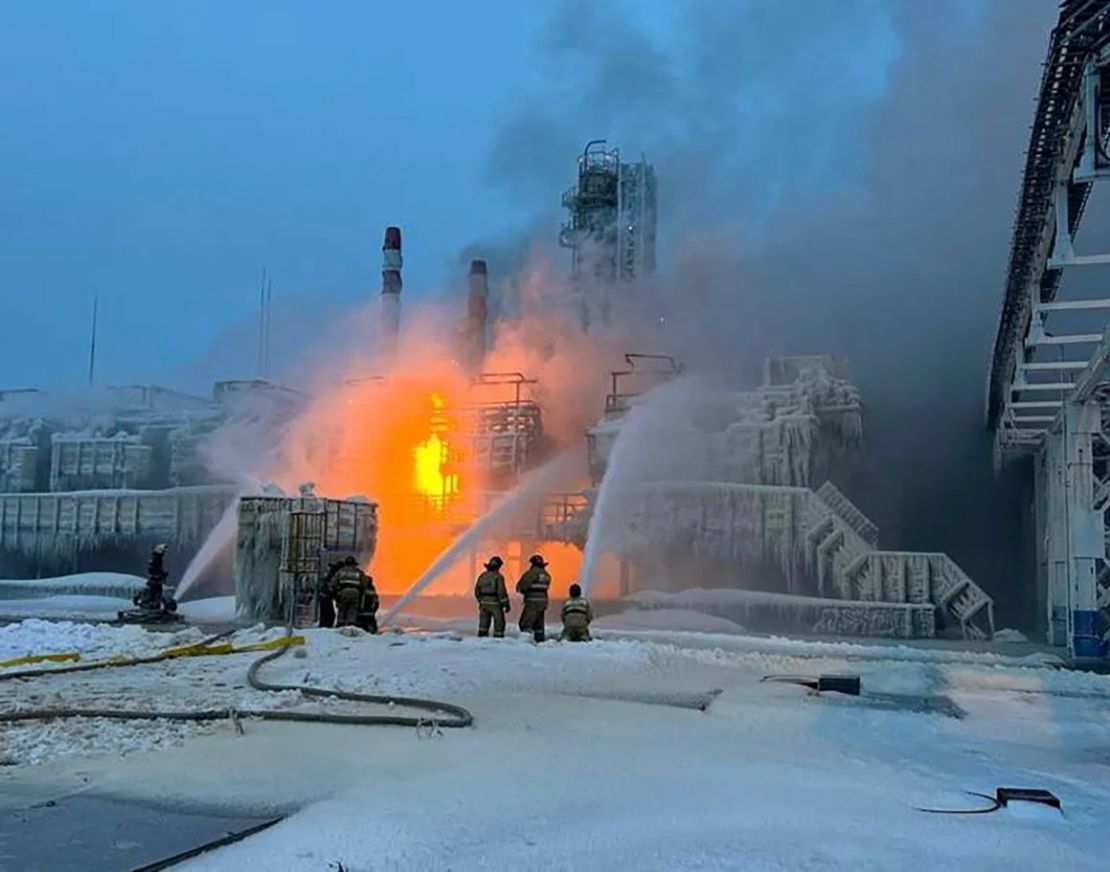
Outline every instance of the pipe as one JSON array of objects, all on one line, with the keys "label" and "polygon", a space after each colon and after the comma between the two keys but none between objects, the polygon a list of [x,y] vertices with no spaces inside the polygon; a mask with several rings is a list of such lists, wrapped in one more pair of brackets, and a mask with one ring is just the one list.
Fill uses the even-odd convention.
[{"label": "pipe", "polygon": [[486,349],[486,335],[488,315],[488,274],[486,261],[479,259],[470,261],[468,280],[467,317],[465,335],[466,347],[464,353],[464,359],[468,368],[472,374],[481,373]]},{"label": "pipe", "polygon": [[403,262],[402,253],[401,230],[395,226],[388,226],[385,230],[383,245],[381,304],[381,339],[384,353],[388,356],[395,354],[400,327],[402,282],[401,271]]}]

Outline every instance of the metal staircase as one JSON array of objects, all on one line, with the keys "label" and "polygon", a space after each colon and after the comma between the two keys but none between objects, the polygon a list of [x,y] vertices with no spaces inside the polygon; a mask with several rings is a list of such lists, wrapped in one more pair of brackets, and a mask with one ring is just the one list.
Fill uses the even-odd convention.
[{"label": "metal staircase", "polygon": [[[798,530],[802,535],[798,544],[804,552],[804,572],[818,597],[861,602],[933,605],[947,624],[958,626],[965,640],[989,640],[994,634],[993,600],[949,557],[944,553],[888,551],[878,549],[878,528],[830,482],[815,491],[799,488],[769,488],[765,486],[734,484],[726,486],[732,491],[790,493],[800,498],[801,513],[768,505],[763,511],[762,535],[780,538],[785,531]],[[539,538],[567,542],[583,548],[592,507],[592,493],[552,494],[541,510]],[[708,496],[693,496],[703,507]],[[664,484],[664,493],[679,493]],[[696,495],[699,484],[686,489]],[[645,493],[644,500],[660,499]],[[701,483],[700,487],[715,487],[709,483]]]},{"label": "metal staircase", "polygon": [[878,530],[851,502],[829,482],[811,495],[807,509],[806,554],[808,566],[816,577],[819,595],[867,602],[932,603],[945,617],[958,625],[964,638],[976,640],[990,639],[994,633],[993,601],[947,554],[931,552],[906,552],[877,550]]},{"label": "metal staircase", "polygon": [[816,492],[816,496],[857,533],[862,539],[873,547],[878,547],[878,528],[830,481],[826,481]]}]

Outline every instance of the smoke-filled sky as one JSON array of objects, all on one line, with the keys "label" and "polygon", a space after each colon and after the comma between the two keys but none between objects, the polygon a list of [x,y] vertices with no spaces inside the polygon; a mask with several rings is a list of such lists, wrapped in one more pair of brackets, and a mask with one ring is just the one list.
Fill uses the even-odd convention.
[{"label": "smoke-filled sky", "polygon": [[[377,293],[381,227],[395,221],[406,230],[406,295],[413,299],[460,285],[455,254],[477,239],[494,249],[505,240],[554,239],[557,195],[571,180],[574,157],[585,139],[606,135],[633,155],[643,149],[659,167],[663,262],[689,257],[691,269],[675,293],[704,305],[753,304],[754,294],[730,281],[739,265],[751,284],[777,283],[771,311],[744,312],[752,332],[765,337],[796,316],[798,283],[845,284],[868,265],[844,261],[889,260],[888,244],[944,258],[920,232],[949,216],[966,225],[969,206],[984,220],[979,296],[996,306],[1007,230],[1037,69],[1054,10],[1038,0],[974,0],[935,3],[811,0],[804,4],[719,0],[666,3],[480,0],[470,3],[161,2],[9,0],[0,6],[0,302],[0,370],[5,384],[80,382],[85,378],[91,297],[100,295],[99,376],[106,383],[166,378],[201,358],[204,376],[250,376],[258,272],[268,266],[279,302],[296,300],[287,330],[305,327],[306,299],[319,331],[326,332],[324,311]],[[792,268],[763,276],[753,261],[772,250]],[[209,346],[240,324],[236,353],[214,357]],[[278,313],[274,340],[287,339]]]},{"label": "smoke-filled sky", "polygon": [[275,341],[284,347],[308,335],[339,344],[354,328],[334,315],[378,292],[381,229],[390,222],[404,227],[406,301],[464,288],[463,255],[489,254],[493,270],[528,256],[552,258],[559,193],[571,183],[575,157],[585,140],[604,136],[656,164],[660,190],[660,281],[644,293],[669,325],[669,343],[694,362],[754,379],[764,354],[831,350],[849,355],[868,406],[872,458],[888,470],[863,499],[904,545],[954,548],[975,573],[1009,529],[994,509],[980,408],[1029,125],[1055,4],[1044,0],[691,0],[650,3],[616,0],[425,2],[53,2],[7,0],[0,8],[0,379],[10,385],[80,382],[85,374],[91,297],[101,297],[99,377],[107,382],[253,375],[257,273],[265,264],[275,279]]}]

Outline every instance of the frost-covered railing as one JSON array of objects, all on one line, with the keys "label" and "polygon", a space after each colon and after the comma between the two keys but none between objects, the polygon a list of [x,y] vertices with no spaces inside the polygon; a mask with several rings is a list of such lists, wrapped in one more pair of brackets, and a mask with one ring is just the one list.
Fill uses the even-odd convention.
[{"label": "frost-covered railing", "polygon": [[583,546],[591,512],[591,495],[585,492],[549,494],[540,510],[540,532],[542,537],[548,540],[579,544]]},{"label": "frost-covered railing", "polygon": [[822,500],[864,540],[873,547],[878,547],[879,531],[876,525],[872,522],[830,481],[826,481],[816,492],[816,496]]},{"label": "frost-covered railing", "polygon": [[[874,546],[878,529],[831,484],[817,493],[806,488],[698,481],[663,481],[641,484],[619,495],[608,510],[617,528],[610,532],[626,556],[649,557],[664,551],[716,559],[740,566],[779,565],[785,581],[785,592],[863,603],[933,606],[957,622],[965,638],[989,638],[994,632],[992,599],[944,553],[879,551]],[[574,501],[556,496],[545,509],[545,530],[551,538],[577,542],[569,533],[583,534],[591,506],[581,504],[587,497],[577,494]]]},{"label": "frost-covered railing", "polygon": [[127,540],[144,541],[160,539],[178,543],[200,541],[215,527],[233,496],[233,488],[226,486],[197,486],[156,491],[144,490],[99,490],[52,493],[0,495],[0,549],[37,557],[70,554],[74,548],[94,548]]},{"label": "frost-covered railing", "polygon": [[990,639],[994,632],[993,601],[947,554],[932,552],[879,551],[874,546],[877,541],[877,527],[830,483],[826,483],[814,496],[810,504],[807,560],[816,573],[819,591],[823,595],[833,591],[840,598],[877,602],[930,603],[957,621],[964,637],[970,639]]},{"label": "frost-covered railing", "polygon": [[913,552],[871,551],[859,557],[848,567],[846,575],[855,597],[861,600],[880,602],[930,603],[957,622],[965,639],[990,639],[994,632],[993,601],[947,554],[936,552]]},{"label": "frost-covered railing", "polygon": [[863,600],[895,602],[927,603],[931,601],[931,572],[928,554],[907,552],[880,551],[876,550],[862,555],[849,569],[857,595]]},{"label": "frost-covered railing", "polygon": [[929,605],[841,600],[726,588],[712,589],[690,589],[672,593],[647,591],[635,594],[629,599],[641,609],[689,609],[722,617],[746,627],[756,626],[820,634],[849,635],[894,638],[929,638],[935,636],[935,610]]},{"label": "frost-covered railing", "polygon": [[827,503],[813,492],[807,491],[809,498],[806,505],[805,556],[809,574],[816,579],[818,596],[834,596],[841,599],[864,599],[854,581],[854,569],[862,558],[872,550],[872,545],[865,540]]},{"label": "frost-covered railing", "polygon": [[992,598],[983,591],[948,555],[941,553],[928,554],[931,573],[931,600],[941,609],[954,615],[959,622],[964,638],[989,639],[993,637],[995,630]]},{"label": "frost-covered railing", "polygon": [[[835,510],[827,499],[808,489],[695,482],[661,482],[639,488],[621,509],[628,522],[632,547],[677,548],[748,564],[768,560],[777,561],[784,571],[788,592],[803,592],[805,583],[816,584],[816,595],[850,601],[934,606],[957,622],[965,639],[991,638],[994,631],[992,599],[944,553],[879,551],[856,530],[872,535],[876,527],[844,498]],[[844,508],[849,505],[859,517],[852,518]]]},{"label": "frost-covered railing", "polygon": [[763,563],[777,564],[781,568],[789,593],[801,592],[805,574],[807,503],[812,492],[804,488],[697,481],[647,483],[622,494],[613,509],[616,517],[623,518],[627,545],[631,551],[685,550],[696,556],[709,556],[748,566]]}]

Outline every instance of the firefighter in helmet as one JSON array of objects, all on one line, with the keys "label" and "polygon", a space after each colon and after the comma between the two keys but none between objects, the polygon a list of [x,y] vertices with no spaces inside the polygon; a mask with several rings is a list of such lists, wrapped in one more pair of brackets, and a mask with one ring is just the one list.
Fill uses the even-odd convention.
[{"label": "firefighter in helmet", "polygon": [[545,638],[545,612],[548,605],[548,595],[551,582],[551,578],[546,569],[547,564],[540,554],[533,554],[529,560],[529,567],[521,576],[516,585],[516,591],[522,595],[524,601],[519,625],[522,633],[532,632],[535,642],[543,642]]},{"label": "firefighter in helmet", "polygon": [[336,627],[357,625],[359,613],[366,587],[366,578],[353,556],[348,556],[333,578],[332,587],[336,608]]},{"label": "firefighter in helmet", "polygon": [[478,604],[479,612],[478,637],[484,637],[489,635],[490,624],[493,624],[494,638],[503,638],[505,631],[505,614],[510,610],[510,600],[506,589],[504,577],[500,571],[503,564],[501,557],[494,555],[484,566],[484,570],[477,578],[474,589],[474,594]]}]

